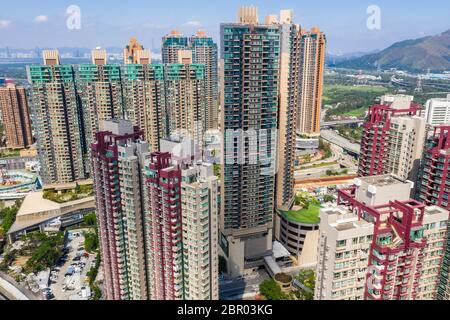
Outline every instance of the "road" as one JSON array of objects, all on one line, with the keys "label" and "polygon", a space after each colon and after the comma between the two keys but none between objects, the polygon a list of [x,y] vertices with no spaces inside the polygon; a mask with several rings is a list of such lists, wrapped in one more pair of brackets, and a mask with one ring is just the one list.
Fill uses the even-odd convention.
[{"label": "road", "polygon": [[[64,265],[60,268],[57,281],[53,284],[51,284],[51,288],[55,296],[56,300],[70,300],[81,299],[78,294],[80,291],[81,287],[85,285],[85,281],[87,272],[89,271],[95,260],[95,254],[90,254],[88,259],[86,259],[86,264],[82,271],[73,275],[73,277],[79,277],[79,284],[75,290],[69,290],[63,291],[62,289],[67,280],[65,274],[67,270],[74,261],[73,260],[77,253],[85,252],[77,250],[84,245],[84,235],[79,235],[81,236],[71,238],[67,244],[67,246],[70,250],[68,254],[68,258]],[[74,233],[78,233],[82,234],[83,230],[75,230]]]},{"label": "road", "polygon": [[332,130],[322,130],[321,133],[321,137],[327,141],[344,149],[351,152],[358,154],[360,153],[360,145],[355,143],[350,142],[349,140],[339,135],[339,134]]},{"label": "road", "polygon": [[225,300],[230,299],[237,295],[249,294],[250,293],[256,295],[259,291],[259,286],[262,282],[270,277],[265,270],[259,270],[258,272],[249,276],[245,277],[241,279],[234,279],[224,280],[220,281],[219,285],[220,297]]}]

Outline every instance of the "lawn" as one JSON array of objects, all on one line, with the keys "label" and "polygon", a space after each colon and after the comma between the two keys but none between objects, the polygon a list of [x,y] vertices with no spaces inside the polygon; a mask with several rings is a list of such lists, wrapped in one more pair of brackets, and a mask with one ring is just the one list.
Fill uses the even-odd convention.
[{"label": "lawn", "polygon": [[305,166],[299,168],[302,170],[306,170],[316,168],[325,167],[329,166],[336,165],[339,163],[335,161],[333,162],[324,162],[322,163],[309,166]]},{"label": "lawn", "polygon": [[353,117],[361,118],[365,116],[367,111],[368,111],[368,107],[365,106],[363,107],[346,112],[344,115],[348,116]]},{"label": "lawn", "polygon": [[370,105],[376,104],[376,99],[388,92],[388,89],[381,86],[356,86],[334,85],[329,85],[324,87],[323,100],[323,105],[331,105],[335,108],[327,110],[326,121],[331,120],[331,116],[347,116],[364,117]]},{"label": "lawn", "polygon": [[309,224],[316,224],[320,222],[319,216],[320,206],[314,204],[310,204],[308,208],[304,208],[296,211],[288,211],[282,212],[283,217],[284,217],[288,220],[295,222]]},{"label": "lawn", "polygon": [[64,190],[59,193],[53,189],[46,190],[43,194],[43,198],[52,201],[59,203],[63,203],[76,200],[81,199],[88,197],[93,196],[94,192],[92,185],[77,185],[76,189],[68,190]]}]

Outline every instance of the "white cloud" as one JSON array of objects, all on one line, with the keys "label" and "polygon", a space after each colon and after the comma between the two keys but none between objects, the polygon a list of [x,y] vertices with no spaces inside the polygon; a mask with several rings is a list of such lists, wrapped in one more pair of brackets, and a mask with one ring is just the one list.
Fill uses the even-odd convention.
[{"label": "white cloud", "polygon": [[196,20],[192,21],[188,21],[185,25],[191,27],[201,27],[202,25],[200,21],[195,21]]},{"label": "white cloud", "polygon": [[36,16],[33,21],[33,22],[38,23],[44,23],[48,21],[48,17],[44,15],[38,15],[40,16]]},{"label": "white cloud", "polygon": [[11,25],[11,21],[7,20],[0,20],[0,29],[9,27]]}]

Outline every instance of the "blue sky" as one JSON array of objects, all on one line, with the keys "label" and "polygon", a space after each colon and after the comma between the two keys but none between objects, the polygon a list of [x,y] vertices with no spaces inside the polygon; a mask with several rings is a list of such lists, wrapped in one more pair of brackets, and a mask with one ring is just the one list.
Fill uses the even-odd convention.
[{"label": "blue sky", "polygon": [[[166,1],[144,0],[16,0],[2,2],[0,14],[0,47],[8,46],[18,48],[76,46],[80,47],[113,46],[123,47],[131,36],[135,36],[148,48],[158,48],[163,35],[174,29],[179,29],[187,36],[202,28],[218,40],[219,34],[219,23],[224,22],[234,22],[238,7],[242,5],[258,5],[260,19],[271,13],[278,13],[280,9],[293,9],[295,13],[295,21],[307,28],[317,26],[324,30],[328,39],[328,51],[335,53],[343,53],[381,49],[397,41],[439,33],[450,29],[450,0],[409,1],[403,0],[320,0],[311,1],[297,0],[172,0]],[[78,5],[81,10],[81,30],[69,30],[66,26],[67,15],[66,10],[69,5]],[[368,5],[378,5],[381,10],[381,30],[370,30],[365,26],[369,15],[366,12]]]}]

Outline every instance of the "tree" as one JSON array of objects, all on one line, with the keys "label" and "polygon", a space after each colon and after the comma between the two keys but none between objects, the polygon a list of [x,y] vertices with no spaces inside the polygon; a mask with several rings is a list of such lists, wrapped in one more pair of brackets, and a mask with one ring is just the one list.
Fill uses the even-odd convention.
[{"label": "tree", "polygon": [[31,257],[27,262],[25,266],[26,270],[36,273],[51,267],[59,260],[62,255],[62,249],[64,245],[64,235],[61,231],[56,234],[51,236],[47,236],[43,233],[44,237],[40,237],[43,239],[36,249],[33,253]]},{"label": "tree", "polygon": [[93,212],[85,215],[83,219],[84,224],[88,226],[96,226],[96,216],[94,212]]},{"label": "tree", "polygon": [[14,205],[15,206],[3,208],[0,212],[0,218],[1,222],[0,227],[0,236],[1,236],[5,237],[7,233],[15,221],[17,213],[19,209],[20,208]]},{"label": "tree", "polygon": [[334,201],[334,196],[329,194],[325,194],[323,198],[324,202],[326,202],[326,203]]},{"label": "tree", "polygon": [[87,252],[93,252],[98,249],[99,245],[99,241],[98,236],[96,232],[86,232],[85,235],[84,245]]},{"label": "tree", "polygon": [[285,295],[281,289],[281,287],[272,279],[267,279],[261,283],[259,289],[260,289],[260,293],[268,300],[286,300],[288,299],[287,295]]}]

